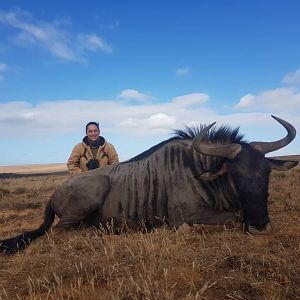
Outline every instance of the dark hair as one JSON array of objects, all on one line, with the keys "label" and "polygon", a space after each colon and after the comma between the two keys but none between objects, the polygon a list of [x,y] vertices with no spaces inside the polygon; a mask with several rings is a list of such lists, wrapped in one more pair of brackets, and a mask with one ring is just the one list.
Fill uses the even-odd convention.
[{"label": "dark hair", "polygon": [[99,123],[98,122],[90,121],[92,122],[88,122],[86,125],[86,131],[87,133],[88,126],[91,125],[95,125],[98,129],[99,130],[100,130],[99,125]]}]

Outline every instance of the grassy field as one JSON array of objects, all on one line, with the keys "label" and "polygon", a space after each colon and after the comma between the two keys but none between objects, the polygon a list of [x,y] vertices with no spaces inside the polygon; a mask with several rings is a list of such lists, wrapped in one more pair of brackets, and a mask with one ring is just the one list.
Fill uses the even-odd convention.
[{"label": "grassy field", "polygon": [[[272,172],[270,186],[269,209],[273,230],[273,234],[262,236],[252,236],[243,233],[239,225],[225,226],[198,226],[190,230],[173,231],[163,227],[151,233],[128,232],[121,235],[105,234],[99,231],[85,228],[64,232],[55,230],[33,242],[25,251],[12,255],[0,254],[0,299],[237,299],[300,299],[300,166],[286,172]],[[0,179],[0,239],[8,238],[25,230],[34,229],[42,222],[43,210],[48,199],[57,186],[66,180],[67,176],[50,175]]]}]

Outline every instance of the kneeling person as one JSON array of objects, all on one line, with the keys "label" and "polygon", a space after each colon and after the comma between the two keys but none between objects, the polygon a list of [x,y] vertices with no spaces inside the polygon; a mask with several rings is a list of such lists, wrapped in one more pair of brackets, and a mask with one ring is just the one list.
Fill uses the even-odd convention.
[{"label": "kneeling person", "polygon": [[118,155],[113,145],[106,141],[104,137],[100,136],[99,123],[95,122],[89,122],[86,126],[86,135],[81,143],[77,144],[73,149],[71,154],[68,160],[67,165],[69,171],[71,175],[75,175],[83,172],[101,167],[107,165],[115,164],[119,162]]}]

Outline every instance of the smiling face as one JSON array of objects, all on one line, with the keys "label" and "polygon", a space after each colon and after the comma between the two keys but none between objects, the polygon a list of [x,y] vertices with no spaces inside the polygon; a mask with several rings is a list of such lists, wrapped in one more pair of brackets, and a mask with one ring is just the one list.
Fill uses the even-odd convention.
[{"label": "smiling face", "polygon": [[100,135],[100,131],[96,125],[92,124],[90,124],[87,128],[86,134],[87,134],[88,139],[94,142],[98,139]]}]

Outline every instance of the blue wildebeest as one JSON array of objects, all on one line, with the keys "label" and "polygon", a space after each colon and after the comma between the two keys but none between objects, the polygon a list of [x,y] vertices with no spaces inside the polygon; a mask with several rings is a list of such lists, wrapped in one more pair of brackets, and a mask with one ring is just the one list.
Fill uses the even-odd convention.
[{"label": "blue wildebeest", "polygon": [[269,177],[271,169],[282,170],[287,170],[295,166],[298,162],[288,160],[282,161],[266,158],[265,154],[281,148],[290,143],[296,137],[296,130],[291,124],[277,117],[273,116],[287,131],[287,135],[278,141],[270,142],[245,142],[238,129],[233,129],[227,126],[223,126],[217,129],[211,128],[214,123],[207,127],[188,128],[184,131],[176,131],[176,136],[153,147],[141,154],[126,162],[94,170],[72,177],[60,186],[52,195],[46,206],[43,223],[38,229],[26,232],[15,237],[0,242],[0,251],[13,252],[24,247],[36,238],[44,234],[53,224],[56,214],[60,220],[55,227],[66,228],[73,227],[83,222],[93,226],[105,225],[109,221],[116,229],[126,222],[126,226],[130,228],[139,228],[143,225],[145,229],[153,228],[165,223],[172,227],[179,228],[183,223],[194,224],[221,224],[235,218],[235,213],[241,210],[246,230],[251,233],[269,233],[271,229],[267,206]]}]

